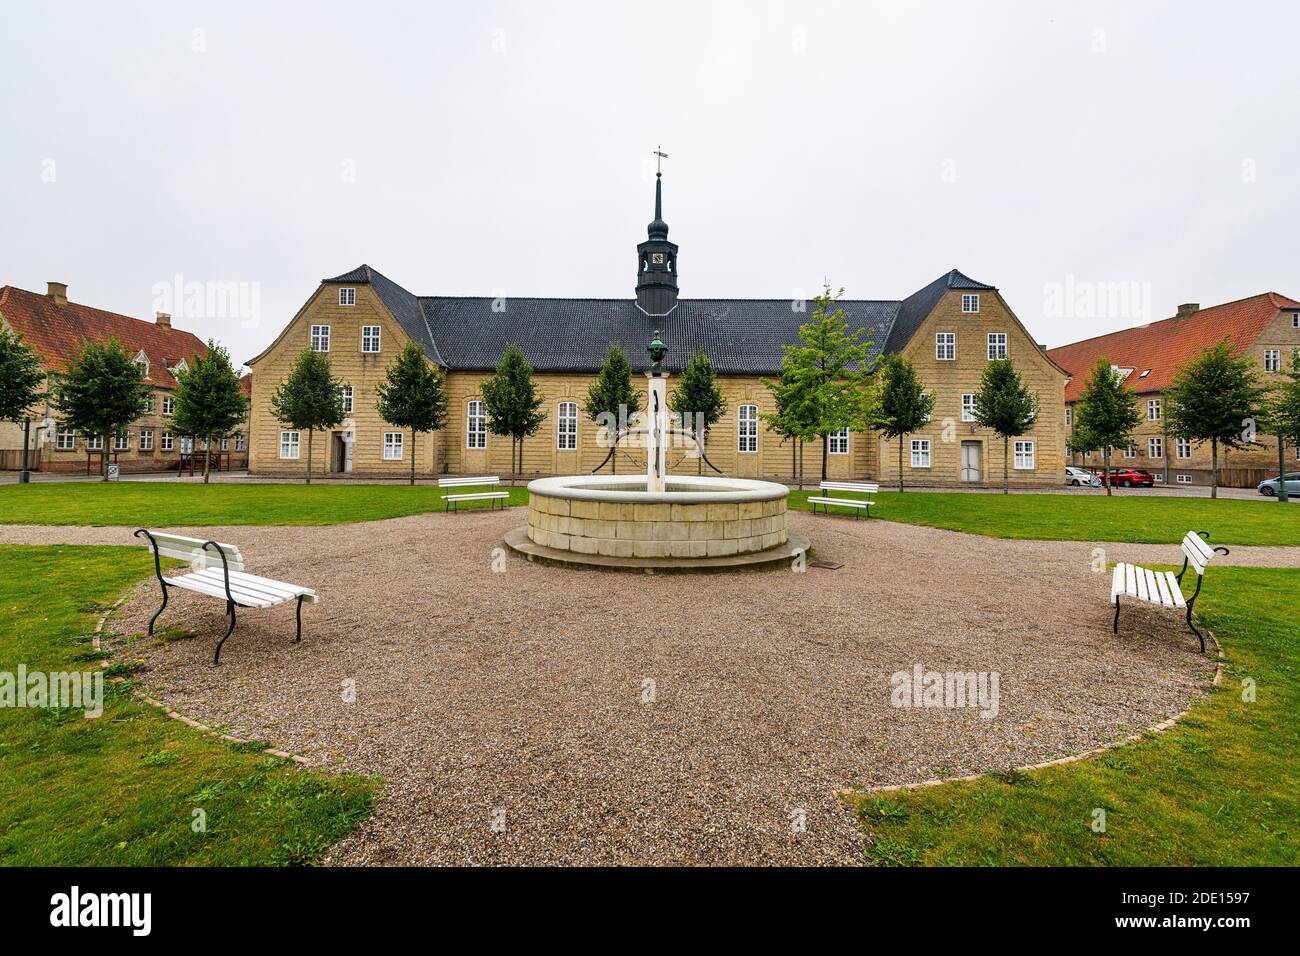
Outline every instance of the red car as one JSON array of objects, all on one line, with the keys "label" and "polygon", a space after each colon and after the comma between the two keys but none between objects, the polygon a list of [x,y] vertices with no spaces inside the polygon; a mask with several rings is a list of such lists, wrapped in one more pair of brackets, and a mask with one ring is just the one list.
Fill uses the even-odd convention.
[{"label": "red car", "polygon": [[[1109,480],[1112,487],[1153,487],[1155,482],[1154,476],[1150,473],[1139,469],[1131,468],[1111,468]],[[1103,470],[1098,470],[1097,474],[1105,482],[1106,478]]]}]

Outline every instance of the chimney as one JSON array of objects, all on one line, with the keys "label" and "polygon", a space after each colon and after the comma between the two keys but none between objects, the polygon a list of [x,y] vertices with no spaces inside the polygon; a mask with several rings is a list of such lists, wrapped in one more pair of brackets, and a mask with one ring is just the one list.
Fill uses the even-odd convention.
[{"label": "chimney", "polygon": [[1181,319],[1187,318],[1199,310],[1199,303],[1186,303],[1178,305],[1176,318]]},{"label": "chimney", "polygon": [[67,284],[59,282],[51,281],[47,283],[47,296],[52,299],[56,305],[62,306],[67,304]]},{"label": "chimney", "polygon": [[155,315],[156,325],[165,328],[171,328],[171,315],[163,312],[156,312]]}]

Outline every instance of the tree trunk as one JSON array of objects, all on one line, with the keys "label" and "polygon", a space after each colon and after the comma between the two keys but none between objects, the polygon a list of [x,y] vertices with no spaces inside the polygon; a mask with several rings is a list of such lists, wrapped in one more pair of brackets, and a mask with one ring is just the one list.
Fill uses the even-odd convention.
[{"label": "tree trunk", "polygon": [[904,491],[903,464],[903,438],[900,434],[898,448],[898,468],[899,490],[900,494]]},{"label": "tree trunk", "polygon": [[1211,499],[1217,499],[1218,479],[1218,453],[1217,438],[1211,438],[1212,456],[1212,480]]},{"label": "tree trunk", "polygon": [[103,438],[101,458],[101,481],[108,482],[108,459],[109,439],[106,434]]},{"label": "tree trunk", "polygon": [[523,477],[524,469],[524,438],[520,437],[518,440],[518,470],[520,477]]},{"label": "tree trunk", "polygon": [[411,468],[409,485],[413,486],[415,481],[416,463],[416,431],[412,428],[411,433],[412,440],[411,445]]},{"label": "tree trunk", "polygon": [[211,447],[213,443],[213,439],[208,439],[208,449],[205,455],[205,463],[203,475],[204,484],[209,484]]},{"label": "tree trunk", "polygon": [[313,445],[313,435],[314,429],[308,429],[308,453],[305,484],[310,484],[311,480]]},{"label": "tree trunk", "polygon": [[821,437],[822,443],[821,481],[824,482],[828,480],[828,435],[824,433]]},{"label": "tree trunk", "polygon": [[1285,459],[1284,451],[1285,447],[1285,436],[1278,435],[1279,484],[1278,497],[1278,501],[1283,503],[1287,502]]},{"label": "tree trunk", "polygon": [[1009,438],[1004,435],[1004,494],[1009,494]]},{"label": "tree trunk", "polygon": [[1103,457],[1103,479],[1106,489],[1106,495],[1112,496],[1112,489],[1109,462],[1109,445],[1103,447],[1102,451]]}]

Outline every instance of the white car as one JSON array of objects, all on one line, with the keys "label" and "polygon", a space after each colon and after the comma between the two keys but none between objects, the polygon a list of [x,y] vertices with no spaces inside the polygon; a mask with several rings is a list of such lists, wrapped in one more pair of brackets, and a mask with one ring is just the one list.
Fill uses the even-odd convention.
[{"label": "white car", "polygon": [[1068,465],[1065,470],[1065,484],[1074,486],[1102,487],[1102,482],[1099,476],[1086,470]]}]

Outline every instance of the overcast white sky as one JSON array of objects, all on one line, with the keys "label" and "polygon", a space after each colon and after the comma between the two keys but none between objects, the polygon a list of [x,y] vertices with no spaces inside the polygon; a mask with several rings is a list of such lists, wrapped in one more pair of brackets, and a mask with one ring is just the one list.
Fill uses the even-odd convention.
[{"label": "overcast white sky", "polygon": [[[665,215],[680,251],[684,297],[785,297],[816,290],[824,275],[854,298],[901,298],[954,266],[998,287],[1038,339],[1052,346],[1171,313],[1184,300],[1208,305],[1270,290],[1300,297],[1300,133],[1300,5],[1289,3],[906,2],[878,3],[540,3],[10,3],[3,14],[4,56],[0,60],[0,282],[43,292],[47,279],[69,282],[72,300],[143,317],[153,314],[160,284],[240,282],[259,308],[255,323],[236,313],[184,315],[175,324],[227,343],[238,363],[262,350],[324,278],[367,262],[417,294],[632,296],[636,253],[652,211],[652,148],[665,148]],[[1051,296],[1070,281],[1082,296],[1102,283],[1137,283],[1137,295],[1108,312]]]}]

